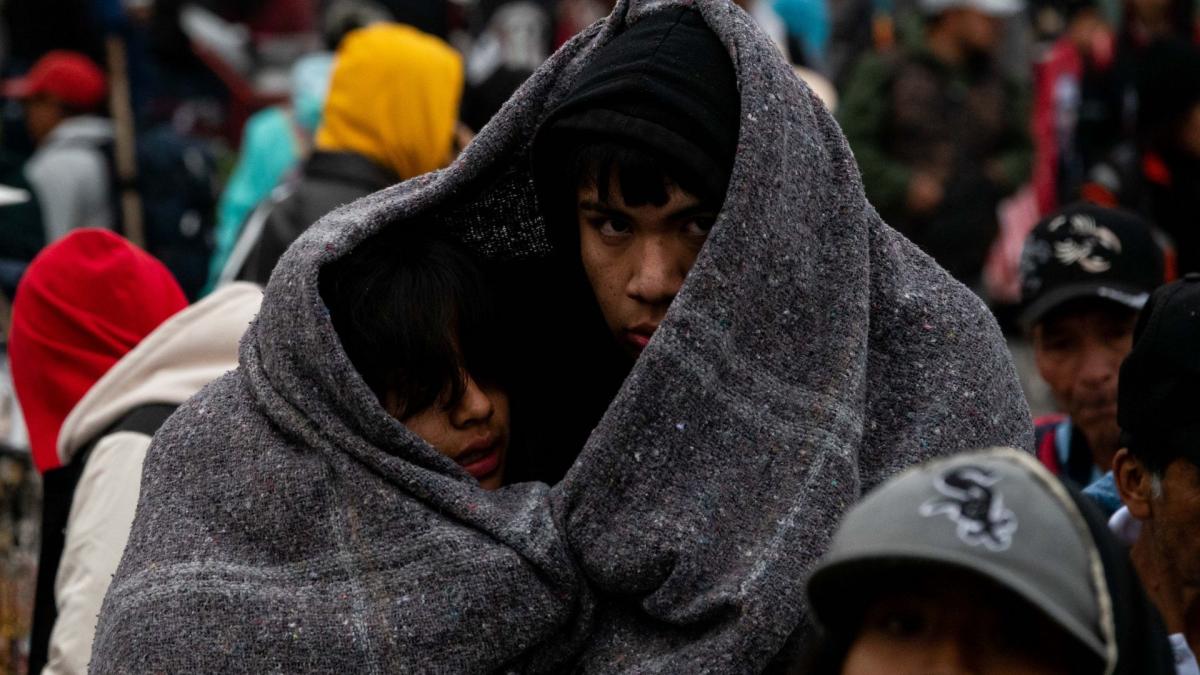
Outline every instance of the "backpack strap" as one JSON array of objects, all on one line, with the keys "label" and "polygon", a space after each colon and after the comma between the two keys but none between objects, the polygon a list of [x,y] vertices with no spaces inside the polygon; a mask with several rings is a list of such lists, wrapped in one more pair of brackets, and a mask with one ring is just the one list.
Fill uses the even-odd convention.
[{"label": "backpack strap", "polygon": [[65,543],[65,532],[76,488],[85,466],[95,446],[106,436],[123,431],[129,431],[152,436],[178,406],[174,404],[147,404],[131,410],[85,445],[67,466],[46,472],[43,476],[43,495],[40,550],[28,665],[28,673],[41,673],[47,661],[50,636],[57,617],[57,608],[54,587]]}]

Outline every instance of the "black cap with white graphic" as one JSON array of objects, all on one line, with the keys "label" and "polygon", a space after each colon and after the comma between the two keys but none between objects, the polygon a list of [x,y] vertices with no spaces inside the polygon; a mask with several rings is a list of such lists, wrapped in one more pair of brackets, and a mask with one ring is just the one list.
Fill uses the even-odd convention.
[{"label": "black cap with white graphic", "polygon": [[1116,662],[1109,597],[1097,549],[1084,519],[1062,485],[1030,454],[1009,448],[997,448],[935,460],[902,473],[868,495],[845,515],[827,552],[808,580],[808,597],[818,619],[827,629],[845,624],[871,600],[857,596],[872,579],[893,579],[895,569],[915,566],[957,569],[984,578],[1024,600],[1105,662]]},{"label": "black cap with white graphic", "polygon": [[1026,240],[1021,259],[1022,321],[1029,328],[1048,313],[1068,302],[1083,298],[1102,298],[1138,311],[1147,300],[1150,292],[1164,281],[1164,256],[1149,222],[1130,212],[1084,203],[1077,203],[1066,207],[1038,223]]}]

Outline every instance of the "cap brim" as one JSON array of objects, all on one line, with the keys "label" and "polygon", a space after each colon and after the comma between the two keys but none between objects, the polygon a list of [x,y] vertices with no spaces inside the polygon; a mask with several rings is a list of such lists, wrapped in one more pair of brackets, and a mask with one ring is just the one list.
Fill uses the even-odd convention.
[{"label": "cap brim", "polygon": [[1146,304],[1150,294],[1148,290],[1127,285],[1104,282],[1085,282],[1065,285],[1046,293],[1030,304],[1021,312],[1019,320],[1027,329],[1031,327],[1052,310],[1070,301],[1088,298],[1096,298],[1108,300],[1127,308],[1138,311]]},{"label": "cap brim", "polygon": [[910,549],[871,553],[865,552],[832,561],[817,569],[810,578],[808,584],[808,595],[819,620],[827,623],[831,617],[842,616],[856,608],[848,600],[853,594],[853,589],[862,587],[864,575],[873,575],[890,570],[929,565],[954,568],[986,578],[1004,589],[1010,590],[1069,634],[1097,657],[1101,664],[1107,661],[1107,649],[1088,626],[1082,624],[1065,609],[1055,605],[1048,600],[1045,593],[1022,577],[1001,566],[989,563],[986,559],[960,555],[957,551],[940,548],[925,548],[914,543]]}]

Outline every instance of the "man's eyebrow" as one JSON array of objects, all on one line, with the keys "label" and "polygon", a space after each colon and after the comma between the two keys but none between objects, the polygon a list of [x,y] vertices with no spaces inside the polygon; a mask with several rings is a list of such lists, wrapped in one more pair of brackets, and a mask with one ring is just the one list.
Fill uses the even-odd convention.
[{"label": "man's eyebrow", "polygon": [[703,203],[697,203],[695,204],[683,207],[667,215],[667,219],[680,219],[700,215],[710,215],[716,217],[718,210],[711,205]]},{"label": "man's eyebrow", "polygon": [[614,207],[608,204],[589,200],[581,200],[578,205],[581,208],[600,212],[609,215],[626,215],[621,209]]},{"label": "man's eyebrow", "polygon": [[[715,216],[718,210],[708,204],[698,203],[683,207],[666,215],[667,220],[675,220],[700,215],[710,215]],[[596,211],[609,215],[628,216],[625,211],[609,204],[590,200],[583,200],[578,203],[579,208]]]}]

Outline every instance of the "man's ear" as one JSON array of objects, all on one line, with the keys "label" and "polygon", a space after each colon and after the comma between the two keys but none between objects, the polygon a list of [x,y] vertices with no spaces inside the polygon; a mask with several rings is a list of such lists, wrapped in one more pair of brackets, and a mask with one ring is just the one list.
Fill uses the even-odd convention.
[{"label": "man's ear", "polygon": [[1112,468],[1115,483],[1121,499],[1133,517],[1139,520],[1147,520],[1152,516],[1151,503],[1153,497],[1152,476],[1149,470],[1125,448],[1120,448],[1114,457]]}]

